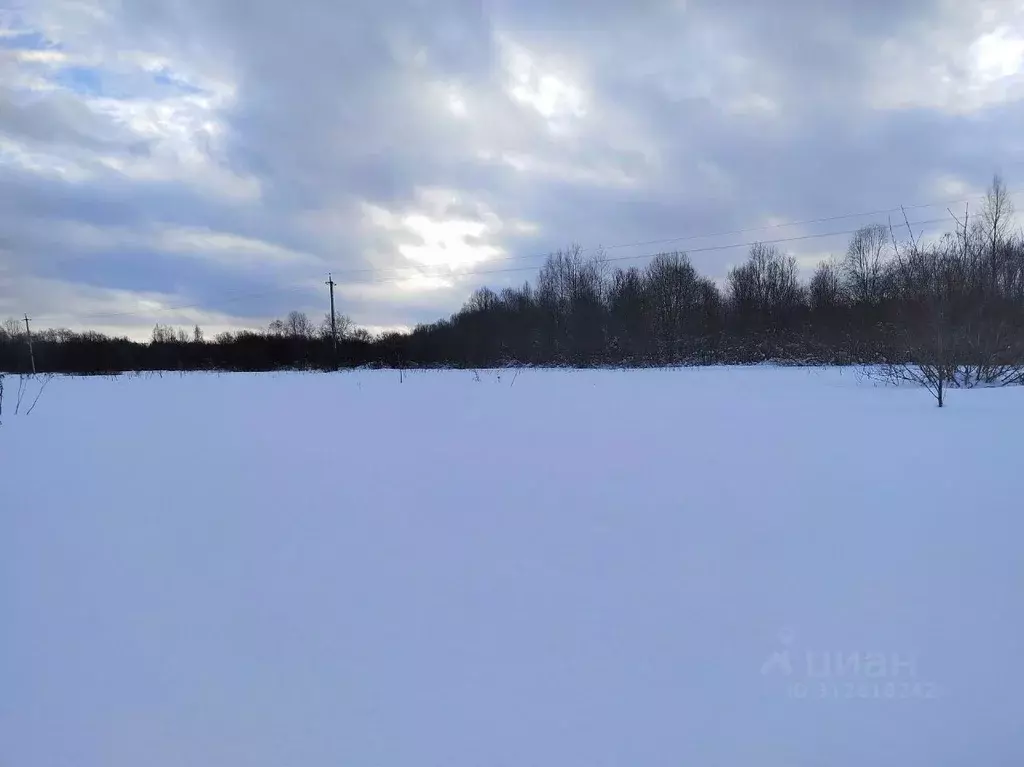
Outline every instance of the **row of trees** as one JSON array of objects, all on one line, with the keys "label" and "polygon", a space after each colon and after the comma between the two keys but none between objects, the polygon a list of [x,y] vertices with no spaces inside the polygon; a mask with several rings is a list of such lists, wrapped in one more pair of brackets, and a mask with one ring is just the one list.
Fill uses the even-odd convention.
[{"label": "row of trees", "polygon": [[65,329],[45,329],[32,333],[31,352],[26,328],[11,318],[0,323],[0,372],[28,372],[33,361],[38,372],[94,374],[128,371],[193,370],[261,371],[283,369],[330,369],[335,367],[373,364],[380,361],[380,349],[385,347],[389,337],[374,338],[365,329],[356,327],[349,316],[338,313],[334,319],[339,343],[335,351],[330,313],[317,325],[304,312],[292,311],[286,317],[272,321],[266,329],[219,333],[211,341],[199,325],[187,328],[156,324],[148,343],[135,342],[125,337],[111,337],[94,331],[76,332]]},{"label": "row of trees", "polygon": [[[187,331],[157,325],[149,344],[59,330],[40,333],[35,344],[39,369],[67,372],[101,372],[131,369],[217,369],[238,370],[369,365],[481,367],[503,365],[647,365],[754,362],[772,359],[811,363],[881,363],[892,377],[914,376],[934,387],[1020,382],[1024,348],[1024,238],[1011,230],[1012,206],[1003,181],[996,177],[981,211],[950,212],[950,232],[938,241],[924,244],[908,222],[866,225],[853,236],[843,256],[821,262],[807,284],[801,281],[796,260],[772,245],[754,244],[745,262],[729,271],[723,287],[698,273],[684,252],[663,253],[643,267],[614,268],[600,253],[590,257],[577,245],[550,255],[534,282],[500,291],[478,288],[458,313],[405,334],[392,333],[374,338],[340,314],[335,319],[341,341],[336,358],[329,315],[317,325],[297,311],[261,330],[219,335],[209,342],[198,327]],[[0,330],[0,370],[25,369],[23,330],[13,321]]]},{"label": "row of trees", "polygon": [[[284,338],[319,339],[324,340],[333,339],[335,332],[339,339],[370,341],[372,336],[365,329],[356,327],[349,316],[336,312],[332,323],[331,313],[327,313],[319,325],[314,324],[305,312],[292,311],[285,318],[272,321],[269,325],[265,334],[273,337]],[[200,325],[194,325],[191,330],[158,323],[153,330],[151,339],[154,344],[164,344],[205,343],[205,335]],[[224,332],[216,336],[215,342],[219,344],[230,343],[238,334],[230,332]],[[4,326],[10,334],[21,334],[20,328],[15,320],[7,320]],[[56,333],[66,335],[68,331],[44,331],[44,338],[50,338]]]}]

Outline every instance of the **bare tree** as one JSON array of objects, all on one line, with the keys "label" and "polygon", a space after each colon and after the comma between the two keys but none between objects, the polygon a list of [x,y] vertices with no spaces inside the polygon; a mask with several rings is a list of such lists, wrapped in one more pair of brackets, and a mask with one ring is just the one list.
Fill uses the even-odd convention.
[{"label": "bare tree", "polygon": [[942,239],[941,283],[951,320],[959,341],[956,351],[955,385],[966,387],[1024,383],[1024,329],[1021,325],[1021,305],[1013,293],[1018,252],[1001,219],[1011,208],[997,176],[989,193],[983,215],[985,224],[969,228],[969,214],[965,212],[962,220],[953,215],[957,225],[955,234]]},{"label": "bare tree", "polygon": [[466,303],[465,310],[472,312],[481,312],[492,311],[499,303],[499,297],[494,291],[487,287],[483,287],[474,291]]},{"label": "bare tree", "polygon": [[330,339],[336,326],[338,339],[341,340],[348,338],[352,330],[353,324],[351,318],[336,311],[334,317],[334,324],[332,327],[332,320],[330,312],[325,313],[324,318],[321,323],[318,332],[321,338]]},{"label": "bare tree", "polygon": [[894,324],[894,336],[897,343],[897,356],[882,367],[881,375],[892,382],[905,381],[924,386],[935,398],[940,408],[944,406],[947,388],[956,384],[958,330],[952,321],[947,283],[944,279],[942,253],[938,247],[922,248],[904,213],[904,219],[908,233],[908,241],[901,247],[891,226],[890,235],[895,259],[889,270],[894,290],[900,299],[900,313]]},{"label": "bare tree", "polygon": [[[642,284],[644,308],[649,326],[648,331],[655,342],[658,355],[664,360],[673,360],[693,352],[693,339],[698,339],[707,331],[712,317],[718,312],[717,289],[712,281],[698,273],[685,253],[674,252],[657,255],[647,267]],[[621,280],[612,292],[621,298]]]},{"label": "bare tree", "polygon": [[357,327],[350,331],[349,338],[351,340],[367,343],[374,341],[373,336],[367,329],[361,327]]},{"label": "bare tree", "polygon": [[304,312],[296,311],[290,311],[286,318],[273,320],[268,327],[269,334],[295,338],[304,337],[309,338],[315,336],[315,329],[312,323]]},{"label": "bare tree", "polygon": [[24,333],[23,325],[17,320],[13,318],[6,318],[0,325],[0,339],[5,337],[14,340],[21,338]]},{"label": "bare tree", "polygon": [[154,327],[152,333],[152,343],[156,344],[163,343],[173,343],[178,340],[178,336],[174,328],[169,325],[164,325],[157,323]]},{"label": "bare tree", "polygon": [[573,304],[591,301],[599,301],[602,297],[602,277],[606,269],[606,260],[601,254],[596,258],[588,259],[583,256],[583,247],[575,243],[567,249],[560,250],[549,256],[539,273],[537,283],[537,292],[540,300],[561,312],[567,313]]},{"label": "bare tree", "polygon": [[314,334],[314,329],[312,324],[308,317],[304,312],[296,311],[290,311],[285,321],[286,330],[288,334],[293,337],[312,337]]},{"label": "bare tree", "polygon": [[606,343],[605,308],[604,300],[608,292],[603,281],[606,261],[602,258],[584,258],[582,246],[574,243],[570,248],[552,253],[540,270],[537,280],[536,299],[545,320],[547,334],[555,357],[562,357],[568,353],[575,353],[579,358],[590,357],[604,349]]},{"label": "bare tree", "polygon": [[809,289],[809,299],[812,310],[819,312],[832,312],[844,303],[844,293],[841,280],[839,264],[833,258],[819,263],[811,279]]},{"label": "bare tree", "polygon": [[981,216],[984,227],[985,244],[988,251],[990,287],[995,292],[999,277],[999,256],[1003,246],[1009,238],[1010,228],[1014,211],[1014,206],[1002,178],[999,174],[995,174],[987,193]]},{"label": "bare tree", "polygon": [[804,292],[798,278],[796,259],[791,256],[786,256],[774,245],[755,243],[750,249],[748,260],[742,265],[731,270],[728,275],[730,295],[734,308],[741,316],[756,316],[762,321],[783,321],[801,305],[804,299]]},{"label": "bare tree", "polygon": [[877,304],[885,297],[886,266],[891,254],[889,228],[881,224],[872,224],[861,228],[853,236],[842,262],[842,273],[845,283],[845,289],[855,303],[870,304]]}]

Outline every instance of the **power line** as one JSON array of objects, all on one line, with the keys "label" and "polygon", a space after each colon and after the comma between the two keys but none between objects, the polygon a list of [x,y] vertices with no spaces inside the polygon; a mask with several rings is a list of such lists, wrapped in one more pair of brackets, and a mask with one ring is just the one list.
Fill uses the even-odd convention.
[{"label": "power line", "polygon": [[[628,247],[677,242],[769,230],[870,216],[896,213],[902,211],[960,204],[985,197],[985,194],[974,197],[853,213],[788,222],[781,222],[769,225],[657,240],[582,248],[580,252],[592,252],[599,249],[608,250]],[[379,274],[383,272],[402,272],[392,277],[346,283],[350,285],[381,284],[404,281],[414,277],[460,277],[528,271],[538,268],[535,264],[530,266],[462,272],[457,272],[449,267],[446,272],[430,273],[417,266],[354,269],[335,271],[340,274]],[[79,315],[80,319],[105,319],[204,308],[206,303],[192,303],[159,308],[148,311],[126,311],[95,313]],[[312,283],[305,282],[301,284],[248,293],[228,294],[219,303],[225,303],[283,293],[310,289]],[[762,244],[773,244],[853,234],[857,229],[776,239]],[[709,252],[749,246],[755,243],[748,242],[686,249],[688,253]],[[509,256],[490,259],[490,263],[499,262],[547,258],[551,252],[522,256]],[[659,253],[646,253],[637,255],[604,259],[612,262],[653,257]],[[944,222],[945,218],[919,222],[912,225],[927,225]],[[56,315],[44,315],[36,319],[56,319]],[[1011,196],[1024,193],[1022,189],[1006,193]]]},{"label": "power line", "polygon": [[[755,231],[766,231],[794,226],[808,226],[816,224],[870,216],[890,215],[904,211],[960,205],[985,199],[986,195],[976,195],[972,197],[888,208],[792,221],[784,221],[768,224],[688,235],[660,240],[648,240],[610,245],[598,245],[580,249],[582,253],[592,253],[598,251],[620,250],[624,248],[642,248],[654,245],[664,245],[736,235],[747,235]],[[417,267],[409,266],[370,267],[347,269],[334,269],[334,274],[373,274],[406,270]],[[488,259],[491,263],[505,261],[528,261],[547,257],[551,255],[551,250],[544,253],[533,253],[526,255],[501,256],[497,258]],[[1014,197],[1024,194],[1024,188],[1007,192],[1007,197]],[[701,249],[688,249],[687,252],[694,253]],[[526,269],[538,267],[529,265]]]},{"label": "power line", "polygon": [[[757,244],[774,245],[856,234],[862,227],[853,229],[807,234],[769,240],[759,240],[687,249],[686,254],[722,251],[739,248],[747,248]],[[444,274],[431,274],[409,268],[414,274],[388,277],[367,281],[346,283],[352,285],[386,284],[422,277],[450,277],[461,278],[537,270],[537,265],[458,272],[450,269]],[[147,311],[128,311],[88,315],[79,315],[79,319],[89,319],[132,316],[143,316],[195,308],[205,308],[208,304],[191,304],[157,308]],[[255,297],[310,289],[313,283],[305,282],[300,285],[277,288],[257,293],[242,294],[220,301],[224,303]],[[621,262],[656,257],[663,252],[659,251],[603,259],[607,262]],[[949,219],[945,217],[911,222],[910,227],[923,227],[945,222]],[[968,218],[975,218],[984,214],[980,213],[969,214]]]},{"label": "power line", "polygon": [[[805,226],[871,216],[891,215],[904,211],[919,210],[932,207],[946,207],[963,204],[985,198],[987,194],[979,194],[970,197],[849,213],[800,220],[780,222],[753,227],[749,227],[650,240],[618,243],[610,245],[599,245],[581,248],[580,252],[608,251],[632,247],[647,247],[657,245],[686,242],[696,240],[774,230],[798,226]],[[341,275],[359,275],[402,272],[415,267],[399,266],[395,267],[373,267],[342,269],[334,269],[333,273]],[[551,251],[521,255],[509,255],[488,259],[490,263],[523,261],[544,259],[551,255]],[[1005,192],[1009,198],[1024,194],[1024,189]],[[121,316],[123,312],[93,315],[97,317]],[[174,309],[197,308],[202,305],[183,305]],[[255,297],[255,295],[240,295],[240,298]],[[299,289],[309,287],[304,283]]]},{"label": "power line", "polygon": [[[686,254],[720,251],[738,248],[750,247],[757,244],[770,245],[855,234],[862,228],[809,234],[771,240],[759,240],[686,249]],[[461,277],[535,270],[536,266],[530,266],[452,273],[448,276]],[[604,262],[617,262],[657,257],[662,251],[634,255],[606,258]],[[945,222],[948,218],[939,218],[909,223],[911,227],[927,226]],[[375,281],[347,283],[352,285],[384,283],[409,279],[409,276],[398,278],[387,278]],[[980,212],[967,216],[973,218],[982,215]],[[441,276],[425,274],[411,276]]]},{"label": "power line", "polygon": [[[598,249],[609,250],[627,247],[637,247],[686,241],[713,237],[733,235],[791,227],[833,222],[852,218],[885,215],[889,215],[909,210],[917,210],[925,208],[942,206],[946,207],[970,202],[977,199],[983,199],[987,195],[977,195],[965,199],[928,203],[855,213],[851,213],[798,221],[782,222],[756,227],[751,227],[715,233],[690,235],[686,236],[641,242],[621,244],[591,248],[583,250],[594,250]],[[1024,193],[1024,189],[1006,193],[1008,197]]]}]

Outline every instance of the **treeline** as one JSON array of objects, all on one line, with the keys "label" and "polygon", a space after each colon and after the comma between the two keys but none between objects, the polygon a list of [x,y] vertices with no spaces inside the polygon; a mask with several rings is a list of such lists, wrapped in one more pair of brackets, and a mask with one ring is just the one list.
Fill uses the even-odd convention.
[{"label": "treeline", "polygon": [[[149,344],[63,330],[43,331],[34,340],[36,364],[39,371],[93,373],[129,370],[259,370],[366,366],[485,367],[514,365],[639,366],[759,362],[769,360],[808,364],[882,364],[898,370],[907,365],[938,375],[948,385],[1020,383],[1024,362],[1024,237],[1011,229],[1012,205],[1003,181],[996,177],[980,212],[950,213],[950,232],[935,243],[923,243],[904,217],[898,224],[865,226],[854,235],[842,256],[821,262],[808,282],[801,281],[796,260],[769,244],[752,245],[746,261],[729,272],[722,287],[698,273],[684,252],[663,253],[642,267],[613,268],[601,255],[587,257],[578,245],[550,255],[534,282],[496,292],[482,287],[450,318],[418,327],[408,334],[391,333],[376,337],[354,328],[346,316],[335,317],[339,340],[336,351],[329,315],[318,326],[296,311],[264,330],[224,334],[207,341],[198,327],[187,331],[157,326]],[[25,371],[28,361],[24,333],[15,321],[0,332],[0,370]]]},{"label": "treeline", "polygon": [[290,369],[332,369],[336,367],[372,365],[382,362],[381,353],[398,333],[374,339],[365,329],[355,327],[348,316],[337,314],[334,318],[338,341],[336,346],[329,313],[318,326],[303,312],[293,311],[285,318],[273,321],[266,329],[221,333],[209,340],[199,325],[186,329],[159,324],[155,326],[148,342],[138,342],[125,337],[113,337],[92,331],[76,332],[65,329],[47,329],[32,333],[31,342],[24,326],[11,318],[0,324],[0,372],[27,373],[34,367],[40,373],[101,374],[129,371],[201,370],[264,371]]}]

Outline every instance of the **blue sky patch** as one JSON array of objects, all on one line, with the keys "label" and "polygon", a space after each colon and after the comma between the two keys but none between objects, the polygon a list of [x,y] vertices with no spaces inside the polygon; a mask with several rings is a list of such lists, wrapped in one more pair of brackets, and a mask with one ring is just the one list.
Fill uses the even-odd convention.
[{"label": "blue sky patch", "polygon": [[16,34],[9,37],[0,37],[0,49],[7,50],[61,50],[61,46],[55,45],[42,34],[38,32],[33,32],[28,31]]},{"label": "blue sky patch", "polygon": [[192,85],[175,75],[167,69],[162,69],[153,74],[153,82],[159,86],[172,88],[184,94],[191,95],[201,93],[202,89]]},{"label": "blue sky patch", "polygon": [[53,78],[53,82],[77,93],[95,96],[104,96],[104,86],[102,73],[100,69],[92,67],[70,66],[59,69]]}]

